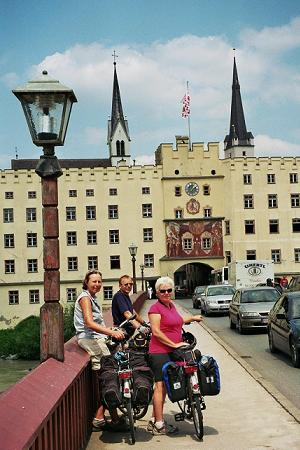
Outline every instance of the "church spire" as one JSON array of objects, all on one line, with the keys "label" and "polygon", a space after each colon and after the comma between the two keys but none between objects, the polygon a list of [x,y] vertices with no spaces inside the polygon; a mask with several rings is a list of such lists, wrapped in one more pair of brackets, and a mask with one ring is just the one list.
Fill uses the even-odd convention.
[{"label": "church spire", "polygon": [[111,165],[115,166],[120,164],[125,165],[130,165],[130,140],[128,124],[127,120],[124,117],[123,111],[120,91],[116,67],[116,57],[115,50],[113,54],[114,60],[114,70],[113,89],[112,100],[111,117],[108,123],[108,143],[110,151]]},{"label": "church spire", "polygon": [[232,91],[231,112],[229,134],[225,137],[224,146],[225,157],[227,157],[254,156],[254,145],[252,133],[247,131],[243,108],[240,90],[240,86],[239,82],[235,57],[234,56]]}]

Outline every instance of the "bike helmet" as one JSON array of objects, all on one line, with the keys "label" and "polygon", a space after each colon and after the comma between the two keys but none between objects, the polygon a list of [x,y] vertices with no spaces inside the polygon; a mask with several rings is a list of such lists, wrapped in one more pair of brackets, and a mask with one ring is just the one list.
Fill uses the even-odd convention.
[{"label": "bike helmet", "polygon": [[146,347],[147,343],[147,339],[145,335],[142,333],[138,333],[131,339],[130,343],[132,348],[136,348],[138,349]]},{"label": "bike helmet", "polygon": [[197,342],[196,338],[195,337],[192,333],[183,331],[182,338],[183,342],[185,342],[191,346],[193,349],[196,346]]}]

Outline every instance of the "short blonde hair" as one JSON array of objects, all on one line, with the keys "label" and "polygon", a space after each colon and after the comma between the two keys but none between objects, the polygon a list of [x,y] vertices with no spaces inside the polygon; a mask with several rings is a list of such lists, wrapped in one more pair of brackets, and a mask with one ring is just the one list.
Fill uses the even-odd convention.
[{"label": "short blonde hair", "polygon": [[163,277],[158,278],[155,284],[155,288],[157,292],[162,284],[168,284],[173,287],[171,288],[174,289],[174,283],[173,279],[167,276],[165,276]]}]

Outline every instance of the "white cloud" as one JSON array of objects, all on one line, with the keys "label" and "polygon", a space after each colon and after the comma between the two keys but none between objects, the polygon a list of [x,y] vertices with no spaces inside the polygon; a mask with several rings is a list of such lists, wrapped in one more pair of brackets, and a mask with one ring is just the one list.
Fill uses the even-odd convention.
[{"label": "white cloud", "polygon": [[269,136],[265,135],[259,135],[255,137],[255,152],[256,156],[279,156],[283,157],[290,156],[298,156],[299,158],[300,152],[300,143],[298,145],[279,139],[273,138]]}]

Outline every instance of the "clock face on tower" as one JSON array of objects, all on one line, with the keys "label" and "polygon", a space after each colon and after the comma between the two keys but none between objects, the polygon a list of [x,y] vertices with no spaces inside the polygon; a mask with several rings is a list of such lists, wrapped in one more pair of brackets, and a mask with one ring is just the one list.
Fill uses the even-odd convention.
[{"label": "clock face on tower", "polygon": [[199,192],[199,187],[197,183],[195,182],[190,182],[186,184],[185,189],[186,193],[190,196],[196,196]]}]

